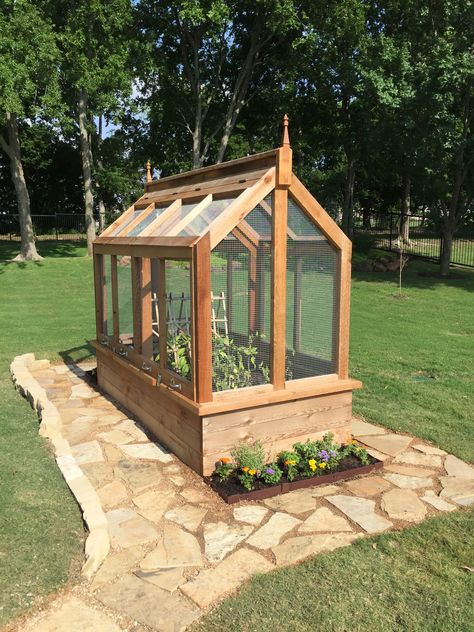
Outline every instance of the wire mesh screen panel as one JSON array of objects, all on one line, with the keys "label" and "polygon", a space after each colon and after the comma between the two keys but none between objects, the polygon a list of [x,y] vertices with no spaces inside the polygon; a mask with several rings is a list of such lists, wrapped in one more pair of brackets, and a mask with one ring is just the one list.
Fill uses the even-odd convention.
[{"label": "wire mesh screen panel", "polygon": [[119,340],[124,345],[133,346],[133,311],[132,288],[131,259],[129,256],[117,256],[117,277],[118,309],[119,331]]},{"label": "wire mesh screen panel", "polygon": [[111,337],[113,334],[113,314],[112,291],[111,259],[111,255],[103,255],[104,261],[104,281],[105,285],[104,300],[104,329],[103,334]]},{"label": "wire mesh screen panel", "polygon": [[336,335],[338,321],[337,306],[337,251],[304,213],[290,196],[288,202],[287,273],[286,359],[286,380],[331,374],[336,371],[335,357],[337,340]]},{"label": "wire mesh screen panel", "polygon": [[[166,350],[167,356],[166,367],[176,373],[182,378],[188,380],[192,380],[192,360],[191,353],[192,331],[191,286],[191,274],[189,261],[176,261],[167,260],[165,264],[165,295],[166,317]],[[163,334],[163,327],[159,331]]]},{"label": "wire mesh screen panel", "polygon": [[[211,254],[211,304],[213,380],[213,391],[221,391],[268,383],[270,379],[270,347],[269,343],[271,288],[271,222],[272,200],[270,195],[265,201],[268,208],[264,210],[260,204],[248,214],[246,218],[215,247]],[[265,225],[262,237],[252,225]],[[270,231],[265,220],[270,214]]]}]

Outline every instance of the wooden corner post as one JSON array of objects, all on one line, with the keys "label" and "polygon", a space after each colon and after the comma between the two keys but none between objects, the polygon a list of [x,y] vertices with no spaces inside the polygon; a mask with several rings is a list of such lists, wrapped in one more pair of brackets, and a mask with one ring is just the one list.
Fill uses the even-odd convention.
[{"label": "wooden corner post", "polygon": [[285,389],[286,340],[286,287],[287,265],[287,232],[288,192],[292,178],[292,152],[289,141],[288,126],[288,118],[286,114],[283,120],[283,144],[277,151],[276,182],[273,203],[272,226],[272,278],[271,329],[271,379],[275,390]]},{"label": "wooden corner post", "polygon": [[107,319],[106,287],[105,278],[105,266],[104,255],[100,254],[94,253],[93,257],[94,271],[95,306],[96,318],[96,338],[99,343],[103,335],[106,335]]},{"label": "wooden corner post", "polygon": [[349,341],[350,319],[351,268],[352,243],[348,240],[338,254],[338,272],[339,290],[336,303],[338,309],[335,318],[338,319],[337,346],[336,350],[337,372],[340,379],[347,379],[349,374]]},{"label": "wooden corner post", "polygon": [[192,308],[193,318],[192,323],[193,375],[195,387],[195,396],[198,403],[212,402],[212,339],[211,316],[211,291],[210,234],[206,233],[193,247],[192,272]]}]

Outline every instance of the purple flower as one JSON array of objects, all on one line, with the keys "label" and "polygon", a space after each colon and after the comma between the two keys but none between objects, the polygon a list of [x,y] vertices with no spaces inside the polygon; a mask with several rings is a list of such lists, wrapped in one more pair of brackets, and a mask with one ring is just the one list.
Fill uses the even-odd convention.
[{"label": "purple flower", "polygon": [[330,458],[328,452],[325,450],[321,450],[323,451],[318,452],[318,456],[325,462],[327,462],[329,459]]},{"label": "purple flower", "polygon": [[330,454],[332,457],[336,457],[337,456],[337,452],[333,451],[335,450],[330,450]]},{"label": "purple flower", "polygon": [[267,474],[271,475],[275,473],[275,470],[271,468],[267,468],[266,470],[266,474]]}]

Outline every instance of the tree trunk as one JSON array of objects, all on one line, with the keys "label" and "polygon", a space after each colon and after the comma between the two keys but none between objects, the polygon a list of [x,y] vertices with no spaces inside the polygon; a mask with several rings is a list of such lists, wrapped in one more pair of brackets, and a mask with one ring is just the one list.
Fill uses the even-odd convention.
[{"label": "tree trunk", "polygon": [[36,249],[34,233],[31,217],[30,208],[30,200],[21,159],[21,151],[18,126],[15,113],[6,112],[8,139],[8,145],[2,138],[2,146],[9,157],[10,163],[11,174],[15,189],[17,199],[21,236],[21,241],[20,254],[14,259],[17,261],[34,260],[42,260]]},{"label": "tree trunk", "polygon": [[353,199],[354,193],[355,171],[355,161],[352,156],[347,156],[347,166],[344,198],[343,209],[342,226],[345,233],[352,240],[353,228]]},{"label": "tree trunk", "polygon": [[[102,148],[103,116],[99,114],[98,125],[97,152],[97,166],[101,174],[103,173]],[[98,191],[99,197],[98,201],[99,219],[99,232],[103,231],[105,227],[105,205],[102,198],[102,187],[98,187]]]},{"label": "tree trunk", "polygon": [[409,229],[409,218],[411,214],[411,179],[409,174],[404,173],[403,178],[403,191],[401,203],[400,236],[399,234],[400,242],[406,245],[410,246]]},{"label": "tree trunk", "polygon": [[82,166],[83,175],[84,197],[85,220],[87,240],[87,252],[90,257],[92,254],[92,243],[96,237],[95,223],[93,215],[93,206],[94,202],[93,198],[92,179],[92,154],[89,136],[89,129],[87,117],[87,110],[88,104],[87,95],[84,90],[80,90],[78,97],[78,109]]},{"label": "tree trunk", "polygon": [[440,262],[440,272],[442,277],[448,277],[450,272],[450,265],[452,256],[453,234],[453,230],[449,222],[445,222],[443,226],[443,235],[442,248]]}]

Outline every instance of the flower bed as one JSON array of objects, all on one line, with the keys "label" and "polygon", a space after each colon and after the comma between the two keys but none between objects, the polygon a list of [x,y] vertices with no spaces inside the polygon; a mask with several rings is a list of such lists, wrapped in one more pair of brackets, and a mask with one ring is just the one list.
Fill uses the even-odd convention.
[{"label": "flower bed", "polygon": [[346,445],[333,444],[333,436],[328,433],[322,440],[293,444],[293,450],[281,452],[272,463],[266,463],[263,449],[259,441],[252,444],[241,444],[232,451],[232,458],[222,457],[216,464],[216,468],[212,475],[206,479],[208,483],[227,503],[234,503],[243,500],[261,500],[294,490],[348,479],[378,470],[383,467],[383,463],[370,456],[367,451],[354,441]]}]

